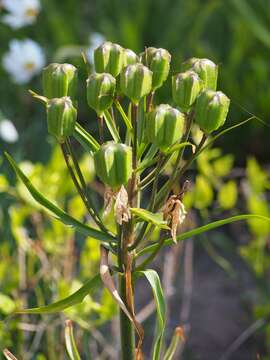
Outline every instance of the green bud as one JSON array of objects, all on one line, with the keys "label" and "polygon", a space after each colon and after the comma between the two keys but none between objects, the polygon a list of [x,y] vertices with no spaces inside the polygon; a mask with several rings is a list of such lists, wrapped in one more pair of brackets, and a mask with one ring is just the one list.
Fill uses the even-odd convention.
[{"label": "green bud", "polygon": [[184,125],[185,117],[183,113],[167,104],[161,104],[147,115],[146,122],[146,133],[148,140],[157,146],[162,152],[166,152],[170,147],[182,138],[184,129]]},{"label": "green bud", "polygon": [[124,50],[120,45],[109,42],[105,42],[95,49],[94,54],[94,61],[95,69],[97,73],[109,73],[115,77],[119,75],[119,74],[122,69],[124,61]]},{"label": "green bud", "polygon": [[105,110],[111,107],[115,90],[116,82],[115,78],[111,74],[107,73],[92,73],[87,80],[87,97],[88,105],[95,110],[98,116],[102,116]]},{"label": "green bud", "polygon": [[125,67],[129,65],[137,63],[139,60],[138,55],[137,57],[136,53],[129,49],[123,49],[124,53],[123,67]]},{"label": "green bud", "polygon": [[47,105],[47,119],[48,131],[51,135],[55,136],[60,143],[63,143],[67,137],[72,135],[74,131],[77,117],[77,110],[73,105],[70,97],[63,97],[61,98],[56,98],[48,100]]},{"label": "green bud", "polygon": [[192,58],[187,61],[183,63],[182,68],[183,71],[190,70],[196,72],[203,81],[204,85],[204,88],[207,89],[216,90],[217,86],[218,68],[218,67],[215,63],[208,59],[204,59]]},{"label": "green bud", "polygon": [[192,71],[186,71],[186,72],[178,74],[172,77],[172,93],[173,99],[176,105],[180,107],[182,111],[187,112],[193,104],[197,98],[201,90],[202,86],[202,81],[199,77],[198,74]]},{"label": "green bud", "polygon": [[161,48],[158,49],[153,47],[148,47],[142,55],[142,61],[153,73],[152,86],[153,90],[155,90],[160,87],[162,86],[162,85],[166,80],[168,76],[170,68],[171,57],[170,53],[166,50]]},{"label": "green bud", "polygon": [[138,105],[140,99],[151,92],[152,86],[152,72],[145,66],[139,63],[128,65],[128,66],[122,70],[120,77],[120,84],[121,90],[134,104]]},{"label": "green bud", "polygon": [[228,112],[230,103],[230,99],[226,95],[220,91],[204,90],[199,96],[196,103],[195,112],[195,121],[205,133],[210,133],[218,128],[223,125],[226,119]]},{"label": "green bud", "polygon": [[112,188],[117,188],[127,183],[130,178],[132,174],[132,148],[124,144],[115,143],[111,141],[103,144],[100,148],[94,155],[94,159],[96,172],[101,181]]},{"label": "green bud", "polygon": [[43,95],[49,99],[56,98],[60,98],[66,96],[68,96],[74,99],[76,95],[77,81],[78,76],[76,67],[70,64],[62,64],[52,63],[43,69],[42,77],[43,89]]}]

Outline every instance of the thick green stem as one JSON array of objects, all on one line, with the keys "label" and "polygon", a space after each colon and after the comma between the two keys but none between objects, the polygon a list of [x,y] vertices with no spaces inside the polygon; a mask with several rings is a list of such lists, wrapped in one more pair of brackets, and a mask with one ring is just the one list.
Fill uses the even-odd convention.
[{"label": "thick green stem", "polygon": [[[120,312],[120,323],[121,345],[121,360],[134,360],[135,358],[135,335],[133,326],[129,319],[127,317],[121,309]],[[125,276],[121,274],[119,274],[119,292],[122,299],[125,303],[127,302],[126,295],[126,285]]]}]

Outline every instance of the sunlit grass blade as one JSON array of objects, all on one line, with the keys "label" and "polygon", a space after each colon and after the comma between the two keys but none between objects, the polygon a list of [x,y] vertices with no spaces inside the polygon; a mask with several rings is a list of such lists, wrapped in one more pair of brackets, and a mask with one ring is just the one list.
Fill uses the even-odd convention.
[{"label": "sunlit grass blade", "polygon": [[183,345],[185,340],[184,337],[183,330],[181,327],[177,327],[175,330],[175,331],[170,344],[164,356],[164,360],[173,360],[174,358],[174,356],[179,346]]},{"label": "sunlit grass blade", "polygon": [[63,311],[68,308],[77,304],[81,303],[88,294],[94,289],[101,285],[101,279],[99,274],[93,278],[89,280],[78,290],[69,296],[65,298],[51,304],[39,307],[32,308],[26,309],[19,309],[14,313],[21,314],[42,314],[57,313]]},{"label": "sunlit grass blade", "polygon": [[160,359],[162,344],[163,336],[165,328],[165,322],[166,310],[164,296],[160,280],[158,275],[156,271],[149,269],[151,270],[147,270],[141,271],[135,273],[135,277],[138,273],[139,276],[144,275],[150,284],[152,289],[156,305],[157,315],[157,322],[155,338],[154,342],[152,360],[158,360]]},{"label": "sunlit grass blade", "polygon": [[[177,241],[182,241],[191,237],[196,236],[224,225],[238,221],[254,219],[260,219],[266,221],[270,221],[270,218],[259,215],[253,214],[241,214],[243,215],[239,215],[231,217],[221,220],[215,221],[211,223],[194,229],[183,233],[177,236]],[[140,256],[152,252],[157,248],[158,244],[155,244],[148,246],[138,252],[137,256]],[[171,245],[174,243],[173,242],[172,238],[169,238],[165,240],[164,245]]]},{"label": "sunlit grass blade", "polygon": [[17,175],[25,185],[32,196],[36,201],[51,213],[59,220],[65,224],[74,227],[75,229],[83,234],[104,242],[112,242],[115,240],[114,237],[106,234],[87,225],[80,222],[74,218],[69,215],[64,211],[58,207],[44,196],[34,187],[30,181],[20,169],[16,163],[13,159],[9,154],[5,153],[7,159],[13,168]]},{"label": "sunlit grass blade", "polygon": [[81,360],[77,347],[75,341],[73,333],[73,329],[72,322],[69,320],[67,320],[65,324],[65,343],[68,355],[69,355],[70,360]]},{"label": "sunlit grass blade", "polygon": [[76,123],[74,135],[73,135],[76,139],[83,147],[87,152],[95,152],[99,149],[100,145],[99,144],[94,138],[91,134],[90,134],[78,123]]},{"label": "sunlit grass blade", "polygon": [[105,111],[104,114],[104,119],[112,137],[115,142],[120,143],[121,143],[121,139],[118,131],[116,127],[112,117],[109,111]]}]

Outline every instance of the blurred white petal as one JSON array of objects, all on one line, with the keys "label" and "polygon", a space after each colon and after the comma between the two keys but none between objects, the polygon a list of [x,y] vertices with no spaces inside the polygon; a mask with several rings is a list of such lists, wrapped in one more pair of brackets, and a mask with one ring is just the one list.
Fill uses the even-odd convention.
[{"label": "blurred white petal", "polygon": [[15,40],[15,39],[10,42],[9,47],[9,51],[3,56],[2,63],[4,68],[12,77],[13,81],[19,84],[23,84],[29,82],[32,78],[35,75],[41,71],[45,64],[45,56],[43,51],[39,44],[30,39],[20,40]]},{"label": "blurred white petal", "polygon": [[90,63],[94,63],[94,50],[100,45],[106,41],[105,37],[102,34],[98,33],[92,33],[90,37],[90,45],[86,52],[87,58]]},{"label": "blurred white petal", "polygon": [[7,119],[4,119],[0,121],[0,136],[3,140],[7,142],[12,143],[16,142],[18,139],[18,133],[15,127],[11,121]]},{"label": "blurred white petal", "polygon": [[23,26],[32,24],[35,22],[36,18],[40,11],[40,0],[2,0],[1,4],[4,9],[8,11],[8,13],[2,17],[2,21],[11,27],[11,28],[16,29],[23,27]]}]

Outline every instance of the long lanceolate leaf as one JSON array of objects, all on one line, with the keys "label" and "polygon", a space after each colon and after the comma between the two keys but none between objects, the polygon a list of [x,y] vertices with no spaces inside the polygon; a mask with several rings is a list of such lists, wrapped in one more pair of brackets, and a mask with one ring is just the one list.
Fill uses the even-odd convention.
[{"label": "long lanceolate leaf", "polygon": [[[242,214],[244,215],[239,215],[231,217],[226,219],[215,221],[209,224],[201,226],[189,231],[183,233],[178,235],[177,237],[177,241],[182,241],[191,237],[196,236],[219,227],[233,222],[244,220],[254,219],[258,219],[266,221],[270,221],[270,218],[259,215],[253,214]],[[158,246],[158,244],[154,244],[146,247],[139,252],[137,256],[140,256],[144,254],[153,252]],[[172,238],[169,238],[165,240],[164,245],[169,245],[173,244],[173,242]]]},{"label": "long lanceolate leaf", "polygon": [[147,279],[152,289],[156,304],[157,316],[157,322],[155,339],[154,343],[152,359],[155,360],[160,360],[163,336],[165,328],[165,320],[166,312],[164,296],[160,280],[158,275],[156,271],[152,270],[143,270],[145,271],[140,271],[134,274],[144,275]]},{"label": "long lanceolate leaf", "polygon": [[99,274],[93,278],[89,280],[78,290],[69,296],[65,298],[51,304],[44,306],[34,308],[17,310],[16,313],[19,314],[44,314],[55,313],[60,312],[68,308],[77,304],[81,303],[88,294],[94,289],[101,285],[101,279]]},{"label": "long lanceolate leaf", "polygon": [[115,241],[114,237],[106,234],[87,225],[80,222],[74,218],[58,207],[50,201],[35,188],[30,181],[20,169],[14,160],[9,154],[5,153],[7,159],[13,168],[17,175],[22,181],[34,199],[41,205],[51,212],[57,219],[66,224],[73,227],[78,231],[82,233],[87,236],[89,236],[101,241],[106,242],[111,242]]}]

